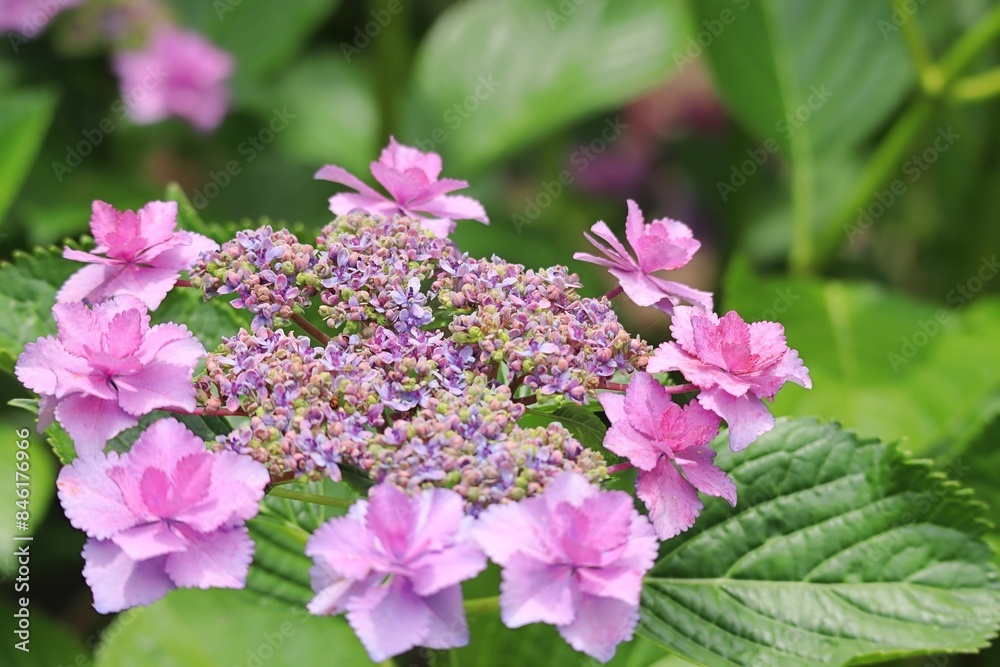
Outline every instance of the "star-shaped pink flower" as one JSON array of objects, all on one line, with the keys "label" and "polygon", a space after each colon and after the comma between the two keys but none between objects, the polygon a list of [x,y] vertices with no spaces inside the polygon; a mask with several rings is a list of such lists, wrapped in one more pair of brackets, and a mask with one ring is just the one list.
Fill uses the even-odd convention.
[{"label": "star-shaped pink flower", "polygon": [[138,423],[138,417],[160,408],[174,408],[189,411],[195,408],[195,390],[192,380],[193,369],[205,352],[199,341],[182,325],[167,323],[151,327],[148,313],[144,305],[134,297],[120,296],[89,308],[82,303],[58,304],[52,309],[58,328],[58,337],[45,337],[26,345],[16,364],[15,373],[23,385],[39,394],[39,429],[40,433],[56,418],[73,439],[78,456],[85,457],[99,456],[109,439]]},{"label": "star-shaped pink flower", "polygon": [[174,418],[156,421],[137,440],[129,453],[75,459],[73,464],[62,469],[57,484],[60,501],[70,522],[90,536],[82,552],[86,562],[83,574],[93,592],[95,608],[103,614],[152,603],[172,588],[243,588],[254,548],[244,523],[258,513],[258,504],[270,479],[266,467],[249,457],[230,452],[207,452],[204,443]]},{"label": "star-shaped pink flower", "polygon": [[503,567],[500,599],[501,619],[511,629],[535,622],[552,623],[571,647],[603,662],[610,660],[618,644],[631,638],[640,616],[638,611],[643,576],[654,564],[658,543],[650,522],[635,510],[631,496],[621,491],[602,491],[578,473],[563,473],[548,484],[543,494],[514,503],[489,506],[480,516],[473,532],[476,540],[491,559]]},{"label": "star-shaped pink flower", "polygon": [[317,561],[311,573],[316,596],[307,607],[316,615],[347,613],[347,619],[374,662],[381,662],[417,646],[442,649],[466,645],[469,639],[460,583],[485,569],[487,559],[474,543],[464,538],[470,518],[465,515],[463,497],[448,489],[425,490],[411,497],[392,485],[382,484],[371,489],[368,500],[354,504],[348,515],[330,520],[314,533],[306,547],[306,554]]},{"label": "star-shaped pink flower", "polygon": [[213,130],[223,121],[229,102],[228,81],[235,67],[235,61],[230,54],[218,48],[199,33],[169,25],[158,29],[143,50],[117,52],[112,65],[120,80],[120,88],[131,120],[137,124],[153,124],[173,115],[185,119],[198,130],[205,132]]},{"label": "star-shaped pink flower", "polygon": [[72,275],[56,295],[59,303],[84,301],[92,303],[117,295],[130,295],[139,299],[151,310],[155,310],[175,284],[181,272],[193,266],[202,252],[217,250],[219,245],[202,235],[185,231],[176,231],[177,202],[150,202],[138,211],[118,211],[107,203],[96,201],[92,205],[91,231],[98,245],[91,253],[65,248],[63,257],[91,264]]},{"label": "star-shaped pink flower", "polygon": [[575,253],[573,258],[606,267],[619,281],[621,288],[632,301],[641,306],[654,306],[668,314],[683,300],[709,310],[713,307],[712,294],[654,275],[656,271],[673,270],[686,266],[700,246],[700,242],[694,239],[690,228],[680,222],[665,218],[653,220],[650,224],[645,224],[641,210],[633,200],[628,200],[628,214],[626,224],[626,237],[635,257],[620,242],[604,221],[598,221],[590,230],[610,246],[605,245],[585,232],[587,239],[604,254],[604,258],[587,253]]},{"label": "star-shaped pink flower", "polygon": [[610,451],[625,457],[639,469],[636,486],[638,496],[646,505],[660,539],[668,539],[690,528],[703,507],[696,491],[726,499],[733,506],[736,502],[736,488],[734,482],[713,463],[716,453],[708,444],[718,434],[720,421],[718,416],[693,402],[682,408],[672,401],[670,394],[648,373],[639,373],[631,378],[626,394],[602,393],[598,398],[612,424],[605,437],[604,444]]},{"label": "star-shaped pink flower", "polygon": [[671,330],[674,340],[661,344],[650,359],[647,369],[650,373],[680,371],[687,380],[701,389],[698,402],[724,419],[728,424],[730,449],[740,452],[762,434],[773,428],[775,421],[762,399],[772,400],[783,384],[789,380],[807,389],[812,386],[808,371],[795,351],[787,346],[783,326],[773,322],[746,323],[734,310],[719,318],[716,314],[689,307],[678,307],[673,315]]},{"label": "star-shaped pink flower", "polygon": [[397,143],[394,137],[390,137],[390,143],[382,152],[378,161],[371,163],[371,171],[376,180],[388,191],[390,197],[384,196],[341,167],[329,165],[317,171],[316,178],[342,184],[354,189],[356,193],[340,193],[330,198],[330,209],[334,214],[343,215],[355,209],[362,209],[371,214],[388,216],[399,214],[423,220],[422,227],[440,238],[446,237],[455,229],[455,220],[468,219],[490,224],[484,209],[477,200],[464,196],[445,195],[450,192],[468,187],[468,181],[439,178],[442,168],[441,156],[432,152],[425,153],[414,148]]}]

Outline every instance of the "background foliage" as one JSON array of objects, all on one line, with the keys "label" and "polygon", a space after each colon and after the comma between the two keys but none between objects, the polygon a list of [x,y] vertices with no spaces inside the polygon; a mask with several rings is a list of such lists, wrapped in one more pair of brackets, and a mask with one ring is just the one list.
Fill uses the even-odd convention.
[{"label": "background foliage", "polygon": [[[320,165],[334,162],[363,175],[388,136],[444,155],[445,176],[469,179],[493,224],[462,223],[454,239],[472,254],[496,254],[530,265],[571,264],[593,296],[608,291],[610,277],[569,257],[586,245],[580,233],[599,218],[621,230],[627,196],[638,200],[648,218],[668,216],[688,222],[706,245],[683,279],[719,293],[722,309],[781,322],[812,372],[814,390],[785,389],[773,407],[779,415],[839,420],[859,436],[805,422],[787,425],[746,453],[755,461],[769,452],[796,452],[809,428],[815,441],[881,438],[969,488],[988,509],[975,509],[952,488],[929,510],[945,533],[918,534],[908,547],[961,569],[968,610],[998,605],[976,576],[993,555],[976,541],[946,533],[957,525],[999,544],[998,532],[971,516],[997,517],[1000,425],[1000,264],[1000,103],[1000,7],[988,0],[940,2],[872,0],[510,0],[249,3],[174,0],[176,15],[237,56],[232,112],[218,132],[203,137],[178,120],[137,128],[123,120],[107,57],[80,40],[80,26],[60,18],[40,39],[0,51],[0,258],[15,262],[0,269],[0,370],[9,371],[24,342],[54,330],[47,312],[55,289],[72,270],[52,248],[86,232],[90,202],[98,197],[123,210],[163,196],[168,183],[177,182],[203,220],[252,225],[262,216],[315,229],[326,221],[330,184],[311,180]],[[110,621],[95,614],[80,574],[82,541],[52,502],[57,463],[43,446],[32,447],[33,517],[38,551],[31,570],[36,653],[13,664],[186,665],[247,664],[268,645],[291,665],[327,664],[334,643],[346,664],[369,664],[347,627],[288,614],[287,602],[301,598],[303,566],[284,548],[311,519],[272,508],[253,527],[266,548],[250,592],[183,592]],[[459,653],[461,664],[492,665],[550,655],[552,664],[588,664],[539,626],[502,634],[494,621],[472,616],[473,646]],[[897,461],[888,444],[861,447],[888,475],[825,499],[837,512],[896,492],[892,515],[915,511],[932,474]],[[715,614],[675,596],[648,601],[644,632],[704,662],[719,658],[699,627]],[[725,534],[702,557],[684,556],[717,531],[726,508],[711,503],[693,532],[673,542],[653,575],[665,581],[694,566],[705,581],[722,576]],[[206,341],[234,327],[231,314],[173,295],[158,315],[185,319]],[[804,589],[784,593],[780,610],[740,588],[726,591],[759,614],[821,619],[824,602]],[[671,667],[686,664],[643,638],[620,650],[614,665]],[[0,413],[0,476],[13,461],[13,432],[32,423],[30,414],[12,408]],[[849,646],[793,636],[805,657],[867,655],[861,630]],[[622,303],[622,318],[653,342],[667,335],[661,318]],[[995,647],[978,656],[900,658],[898,665],[993,665],[1000,657]],[[858,535],[830,533],[804,547],[788,545],[800,566]],[[753,521],[755,479],[743,469],[738,521]],[[919,651],[920,635],[897,619],[905,646],[896,656]],[[281,576],[284,603],[252,592],[268,589],[267,572]],[[791,485],[818,483],[801,463],[782,478]],[[12,378],[4,376],[3,402],[27,396]],[[890,613],[893,600],[853,599],[853,603]],[[754,556],[755,578],[768,579],[768,555]],[[7,510],[0,514],[0,542],[13,531]],[[775,664],[783,664],[777,629],[770,640]],[[860,454],[842,470],[877,464]],[[234,225],[203,230],[223,239]],[[12,562],[0,558],[0,573],[9,577]],[[12,604],[6,583],[0,609]],[[867,577],[906,577],[902,570]],[[719,599],[720,614],[736,603]]]}]

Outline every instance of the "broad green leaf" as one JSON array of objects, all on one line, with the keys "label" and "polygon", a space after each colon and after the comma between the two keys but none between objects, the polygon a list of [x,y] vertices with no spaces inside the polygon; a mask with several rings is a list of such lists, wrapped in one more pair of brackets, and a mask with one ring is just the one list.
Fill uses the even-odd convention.
[{"label": "broad green leaf", "polygon": [[4,91],[0,97],[0,145],[3,149],[0,153],[0,221],[2,221],[34,162],[52,118],[57,99],[53,94],[42,91]]},{"label": "broad green leaf", "polygon": [[0,262],[0,312],[4,313],[0,320],[0,370],[12,372],[15,360],[20,354],[25,344],[43,336],[55,333],[55,325],[50,313],[55,301],[55,294],[68,277],[79,268],[79,264],[62,259],[60,250],[54,248],[37,249],[32,253],[15,251],[12,263]]},{"label": "broad green leaf", "polygon": [[[55,489],[55,466],[46,446],[35,431],[31,420],[21,417],[24,413],[12,414],[0,422],[0,479],[5,480],[0,486],[0,507],[6,508],[0,515],[0,543],[15,546],[0,551],[0,574],[9,574],[17,569],[14,551],[18,543],[12,540],[17,536],[31,536],[41,526],[52,500]],[[27,531],[18,527],[16,512],[26,512],[28,516],[26,520]],[[17,444],[25,442],[27,446],[22,450]]]},{"label": "broad green leaf", "polygon": [[[740,455],[721,450],[716,462],[735,479],[740,495],[736,509],[712,497],[692,530],[663,544],[659,560],[647,577],[642,603],[641,634],[689,659],[712,667],[763,665],[797,667],[861,664],[901,657],[948,652],[972,652],[985,647],[1000,625],[1000,590],[990,548],[980,539],[988,527],[980,503],[970,500],[969,493],[924,463],[904,459],[892,446],[815,420],[782,421]],[[724,435],[714,443],[722,449]]]},{"label": "broad green leaf", "polygon": [[[288,69],[267,96],[267,100],[280,100],[280,108],[291,116],[280,136],[280,148],[299,161],[318,167],[329,162],[351,170],[364,180],[369,180],[368,166],[386,140],[380,133],[379,114],[370,78],[356,66],[347,65],[341,52],[322,51],[311,54]],[[260,107],[262,115],[274,112],[270,106]],[[330,184],[332,195],[336,186]]]},{"label": "broad green leaf", "polygon": [[14,616],[19,610],[14,604],[19,596],[15,596],[9,600],[6,596],[0,599],[0,612],[7,621],[8,632],[4,642],[0,643],[0,664],[16,667],[74,667],[90,665],[88,650],[73,631],[62,623],[50,617],[35,604],[29,606],[30,634],[26,652],[14,647],[23,640],[15,634],[17,621],[13,620]]},{"label": "broad green leaf", "polygon": [[205,300],[201,290],[194,288],[174,288],[157,310],[151,314],[153,323],[171,322],[184,324],[199,340],[208,352],[214,351],[220,343],[222,338],[236,335],[241,327],[248,327],[251,318],[243,311],[233,308],[225,298]]},{"label": "broad green leaf", "polygon": [[[303,605],[313,597],[309,572],[314,562],[304,554],[305,544],[313,532],[329,518],[343,514],[346,510],[267,495],[264,500],[259,515],[247,523],[257,545],[247,582],[247,588],[267,600],[281,604],[294,604]],[[282,487],[350,500],[356,497],[346,485],[325,480],[304,485],[293,484]]]},{"label": "broad green leaf", "polygon": [[[458,168],[482,166],[563,125],[621,105],[666,79],[674,69],[672,54],[680,47],[685,25],[679,2],[636,0],[590,0],[584,3],[541,0],[518,0],[500,3],[487,0],[472,0],[446,10],[425,37],[416,58],[416,95],[433,124],[411,130],[410,140],[448,155],[449,163]],[[624,130],[611,116],[605,139],[613,141]]]},{"label": "broad green leaf", "polygon": [[747,320],[773,320],[784,324],[789,345],[798,350],[813,379],[813,390],[787,386],[779,392],[774,404],[774,414],[836,419],[863,433],[876,433],[889,440],[901,440],[903,449],[922,455],[960,431],[977,416],[981,404],[1000,384],[1000,350],[994,342],[1000,338],[1000,301],[990,297],[953,300],[959,293],[949,295],[951,310],[895,295],[874,284],[783,278],[759,278],[742,261],[734,261],[725,280],[724,310],[736,310]]},{"label": "broad green leaf", "polygon": [[98,667],[228,667],[232,665],[294,665],[298,667],[316,667],[334,665],[345,667],[372,665],[360,643],[342,618],[313,617],[302,607],[261,605],[251,594],[236,590],[182,590],[173,591],[149,607],[130,610],[120,615],[104,633],[104,639],[97,649],[94,664]]}]

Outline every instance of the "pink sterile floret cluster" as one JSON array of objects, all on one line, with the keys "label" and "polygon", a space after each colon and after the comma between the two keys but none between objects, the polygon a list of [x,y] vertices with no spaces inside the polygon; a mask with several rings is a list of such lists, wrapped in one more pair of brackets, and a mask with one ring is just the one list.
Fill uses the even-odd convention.
[{"label": "pink sterile floret cluster", "polygon": [[[63,286],[53,312],[59,333],[27,344],[15,367],[19,380],[39,394],[39,428],[58,420],[73,440],[78,458],[59,475],[59,495],[71,523],[88,534],[84,572],[100,612],[151,603],[173,587],[243,587],[255,548],[246,526],[267,491],[297,499],[309,497],[272,489],[304,479],[348,482],[367,490],[367,498],[319,527],[304,548],[313,561],[311,613],[344,614],[375,662],[420,646],[443,650],[470,641],[461,584],[485,571],[489,559],[501,567],[499,611],[507,627],[551,623],[572,647],[604,662],[638,627],[643,579],[654,565],[659,543],[691,528],[704,506],[699,493],[737,504],[737,485],[716,462],[715,444],[725,420],[730,449],[737,453],[775,425],[766,405],[788,381],[810,388],[809,373],[776,322],[746,323],[736,312],[716,316],[712,295],[663,276],[688,264],[701,246],[685,224],[664,218],[646,224],[636,202],[628,201],[627,248],[602,221],[588,237],[604,256],[577,253],[576,258],[607,268],[619,284],[603,299],[581,297],[578,277],[563,266],[534,271],[502,259],[472,259],[447,238],[458,219],[488,220],[479,201],[447,194],[468,184],[440,177],[441,158],[391,140],[371,172],[390,194],[385,197],[339,167],[327,166],[317,176],[355,188],[330,199],[336,219],[322,229],[314,245],[269,226],[242,232],[221,247],[203,236],[176,229],[177,205],[154,201],[135,213],[95,202],[91,227],[98,245],[91,253],[67,248],[64,257],[89,263]],[[208,353],[183,324],[150,324],[150,314],[181,279],[201,297],[224,299],[250,322]],[[670,316],[673,339],[655,348],[624,329],[610,305],[618,293]],[[105,452],[109,441],[155,410],[209,417],[229,426],[208,446],[173,417],[154,421],[127,452]],[[649,511],[640,515],[630,494],[600,488],[611,475],[636,467],[635,495]],[[589,439],[595,419],[579,417],[598,402],[610,424],[601,447]],[[605,449],[625,460],[608,467]],[[110,448],[128,447],[125,433]]]}]

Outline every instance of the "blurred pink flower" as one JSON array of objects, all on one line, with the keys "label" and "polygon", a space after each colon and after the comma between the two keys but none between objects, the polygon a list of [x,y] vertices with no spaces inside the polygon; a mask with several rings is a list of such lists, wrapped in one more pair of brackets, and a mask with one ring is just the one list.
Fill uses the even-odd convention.
[{"label": "blurred pink flower", "polygon": [[152,124],[163,120],[172,115],[185,119],[200,131],[206,132],[217,128],[225,115],[229,101],[228,80],[234,69],[235,62],[230,54],[216,47],[199,33],[168,25],[156,30],[145,49],[119,52],[114,56],[113,68],[119,77],[122,96],[133,122],[140,124]]},{"label": "blurred pink flower", "polygon": [[192,380],[193,369],[205,352],[199,341],[182,325],[167,323],[150,328],[148,311],[141,302],[131,296],[120,296],[90,308],[81,303],[58,304],[52,309],[58,328],[58,338],[45,337],[26,345],[16,364],[15,373],[23,385],[39,394],[39,432],[44,431],[56,418],[72,438],[78,455],[85,457],[99,456],[108,440],[138,422],[138,417],[160,408],[174,408],[189,411],[195,409],[195,390]]},{"label": "blurred pink flower", "polygon": [[80,4],[83,0],[0,0],[0,31],[5,32],[10,31],[15,32],[26,38],[32,38],[38,35],[56,15],[67,9]]},{"label": "blurred pink flower", "polygon": [[491,559],[503,567],[500,602],[503,623],[513,629],[536,621],[555,625],[564,639],[575,649],[605,663],[612,657],[618,644],[631,638],[639,619],[638,610],[643,576],[652,566],[657,553],[657,540],[648,520],[634,509],[632,497],[621,491],[602,491],[580,474],[564,473],[552,481],[542,494],[511,504],[489,506],[479,517],[473,536]]},{"label": "blurred pink flower", "polygon": [[82,552],[86,562],[83,573],[93,593],[95,609],[104,614],[154,602],[172,588],[243,588],[254,548],[244,523],[258,513],[258,503],[270,478],[265,467],[251,458],[231,452],[207,452],[203,441],[174,419],[161,419],[149,427],[137,440],[129,453],[77,459],[62,469],[57,484],[60,501],[71,524],[90,536]]},{"label": "blurred pink flower", "polygon": [[587,238],[605,257],[580,252],[573,255],[574,259],[606,267],[619,281],[621,288],[629,298],[639,306],[654,306],[668,314],[683,300],[709,310],[713,307],[712,294],[652,275],[657,271],[677,269],[687,264],[700,247],[700,242],[694,239],[690,228],[680,222],[664,218],[645,224],[641,210],[633,200],[628,200],[628,213],[626,225],[626,236],[636,258],[624,247],[605,223],[600,221],[591,227],[592,232],[610,245],[609,247],[585,233]]},{"label": "blurred pink flower", "polygon": [[746,323],[734,310],[722,317],[690,307],[678,307],[670,324],[674,340],[661,344],[650,359],[646,370],[651,373],[680,371],[687,380],[701,389],[698,398],[699,404],[727,420],[730,448],[734,451],[741,451],[762,434],[774,427],[774,419],[762,399],[772,400],[783,384],[788,380],[807,388],[812,386],[808,371],[795,351],[787,347],[783,326],[773,322]]},{"label": "blurred pink flower", "polygon": [[446,196],[448,192],[468,187],[468,182],[454,179],[439,179],[443,163],[438,153],[424,153],[414,148],[397,143],[394,137],[390,137],[390,143],[382,152],[378,162],[371,163],[371,171],[376,180],[386,188],[392,198],[384,196],[341,167],[329,164],[318,171],[315,178],[342,184],[354,189],[357,193],[340,193],[330,198],[330,210],[337,215],[344,215],[355,209],[362,209],[371,214],[388,216],[399,214],[424,220],[422,226],[439,238],[447,237],[454,229],[456,220],[469,219],[489,224],[485,210],[477,200],[463,196]]},{"label": "blurred pink flower", "polygon": [[137,212],[129,211],[120,212],[105,202],[95,201],[92,208],[91,231],[98,245],[91,253],[65,248],[63,254],[64,258],[91,263],[68,279],[56,296],[59,303],[83,301],[93,303],[117,295],[130,295],[139,299],[151,310],[157,308],[178,279],[180,272],[193,266],[202,252],[217,250],[219,245],[207,237],[186,231],[176,231],[177,202],[150,202]]},{"label": "blurred pink flower", "polygon": [[672,401],[669,392],[647,373],[638,373],[631,378],[625,395],[603,392],[598,398],[612,423],[603,443],[607,449],[626,458],[639,469],[636,485],[637,494],[645,503],[660,539],[668,539],[690,528],[703,507],[696,491],[723,498],[735,507],[736,489],[734,482],[712,462],[717,454],[708,444],[718,434],[720,421],[718,416],[693,401],[683,408]]},{"label": "blurred pink flower", "polygon": [[417,646],[442,649],[466,645],[469,639],[460,583],[485,569],[487,559],[473,542],[465,540],[463,527],[472,519],[465,516],[463,497],[448,489],[425,490],[411,497],[392,485],[384,484],[371,488],[368,501],[358,501],[346,516],[332,519],[316,531],[306,546],[306,554],[317,561],[311,573],[316,596],[307,607],[316,615],[347,613],[347,619],[374,661],[381,662]]}]

